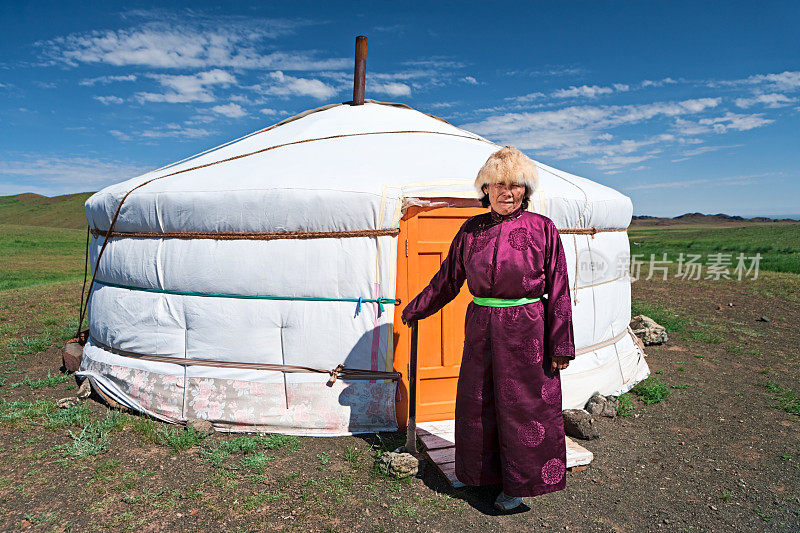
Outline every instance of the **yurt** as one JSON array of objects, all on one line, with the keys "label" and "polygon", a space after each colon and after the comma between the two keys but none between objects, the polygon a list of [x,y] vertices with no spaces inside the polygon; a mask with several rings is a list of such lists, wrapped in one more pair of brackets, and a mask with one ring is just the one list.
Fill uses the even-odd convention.
[{"label": "yurt", "polygon": [[[453,236],[466,218],[481,212],[472,184],[478,170],[498,144],[402,104],[354,101],[311,110],[207,152],[99,191],[86,201],[85,212],[91,232],[90,263],[94,268],[88,301],[88,334],[78,375],[89,379],[94,389],[109,400],[168,422],[205,419],[221,430],[331,436],[404,428],[408,404],[409,330],[399,319],[404,304],[425,286],[442,261]],[[650,374],[644,356],[630,328],[629,246],[626,231],[632,216],[631,199],[607,186],[537,163],[540,184],[528,208],[552,219],[561,233],[569,268],[577,358],[562,374],[563,408],[581,408],[592,393],[621,394]],[[458,298],[440,312],[420,323],[416,401],[417,422],[452,419],[469,293],[465,286]]]}]

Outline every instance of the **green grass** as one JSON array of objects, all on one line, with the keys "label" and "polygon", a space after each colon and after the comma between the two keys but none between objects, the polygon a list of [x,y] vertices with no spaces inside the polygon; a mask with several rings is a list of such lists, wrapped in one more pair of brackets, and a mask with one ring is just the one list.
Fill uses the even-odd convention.
[{"label": "green grass", "polygon": [[147,440],[153,443],[170,447],[176,452],[184,451],[203,442],[208,435],[201,433],[190,427],[174,426],[165,426],[160,424],[149,418],[143,417],[138,417],[133,420],[132,426],[133,430],[141,435]]},{"label": "green grass", "polygon": [[[631,242],[640,242],[639,246],[631,245],[631,254],[641,254],[640,261],[645,261],[642,270],[643,276],[647,272],[650,254],[654,254],[656,260],[661,260],[663,254],[667,252],[667,259],[677,264],[678,257],[681,252],[701,255],[699,262],[703,264],[701,277],[705,278],[708,274],[706,266],[710,261],[709,254],[723,253],[730,254],[729,277],[735,281],[738,277],[733,271],[737,263],[738,253],[745,254],[745,272],[750,263],[749,258],[760,252],[759,272],[763,270],[778,272],[800,273],[800,223],[745,223],[740,226],[731,227],[697,226],[690,227],[682,226],[635,227],[629,228],[628,233]],[[752,272],[745,277],[743,272],[742,280],[752,278]],[[654,277],[661,274],[654,272]]]},{"label": "green grass", "polygon": [[631,304],[632,310],[632,316],[639,315],[646,315],[665,328],[667,332],[676,332],[686,330],[689,323],[688,319],[684,317],[679,313],[674,310],[662,305],[660,300],[654,303],[641,300],[633,299]]},{"label": "green grass", "polygon": [[98,481],[108,481],[117,477],[119,473],[117,471],[121,464],[121,460],[116,459],[112,460],[108,460],[100,464],[97,468],[92,478]]},{"label": "green grass", "polygon": [[277,501],[284,498],[286,495],[279,491],[272,491],[270,492],[263,492],[252,495],[249,495],[245,497],[243,505],[244,509],[250,511],[266,503]]},{"label": "green grass", "polygon": [[772,404],[772,407],[800,416],[800,394],[792,389],[782,387],[778,384],[771,380],[766,382],[766,387],[768,391],[774,394],[778,402],[777,404]]},{"label": "green grass", "polygon": [[621,417],[629,417],[635,409],[635,405],[631,399],[630,393],[623,393],[618,397],[619,405],[617,411],[617,415]]},{"label": "green grass", "polygon": [[670,393],[669,388],[663,383],[659,377],[652,375],[638,383],[633,387],[632,391],[638,395],[645,404],[650,405],[664,400]]},{"label": "green grass", "polygon": [[[300,439],[294,436],[280,435],[266,435],[240,436],[214,444],[207,444],[201,452],[205,461],[218,468],[242,469],[242,468],[260,471],[272,458],[263,453],[266,450],[275,450],[283,447],[295,452],[300,446]],[[245,456],[235,464],[229,459],[235,454]]]},{"label": "green grass", "polygon": [[38,335],[30,336],[24,336],[18,339],[13,339],[9,341],[6,347],[9,352],[13,355],[26,355],[38,353],[45,350],[54,344],[61,344],[73,337],[77,328],[77,318],[67,319],[66,323],[59,326],[45,326]]},{"label": "green grass", "polygon": [[111,440],[111,433],[122,428],[131,422],[128,415],[115,410],[107,410],[105,418],[96,421],[92,421],[84,425],[80,432],[68,432],[73,441],[64,447],[65,455],[76,458],[100,454],[106,450]]},{"label": "green grass", "polygon": [[349,446],[345,451],[344,456],[346,460],[350,463],[353,468],[358,468],[361,464],[359,460],[364,450],[359,450],[354,446]]},{"label": "green grass", "polygon": [[13,388],[20,386],[27,385],[32,390],[33,390],[45,387],[53,387],[69,381],[72,377],[68,374],[61,374],[51,375],[48,371],[48,377],[38,380],[32,380],[27,376],[20,382],[16,383],[11,386]]},{"label": "green grass", "polygon": [[156,443],[171,447],[176,452],[183,451],[201,443],[208,435],[197,431],[191,427],[169,427],[163,428],[156,432],[157,438]]},{"label": "green grass", "polygon": [[268,463],[275,460],[275,457],[269,456],[262,452],[258,452],[243,457],[240,461],[240,465],[241,469],[262,473],[267,470]]},{"label": "green grass", "polygon": [[690,330],[686,332],[692,340],[699,342],[710,344],[719,344],[723,342],[723,338],[713,333],[706,330]]},{"label": "green grass", "polygon": [[25,400],[8,401],[0,399],[0,425],[6,425],[15,426],[23,424],[38,424],[50,429],[61,428],[77,425],[87,425],[90,421],[89,417],[90,413],[88,406],[82,403],[63,409],[59,409],[53,400],[38,400],[33,402]]},{"label": "green grass", "polygon": [[84,230],[0,224],[0,291],[15,288],[25,287],[47,283],[82,279],[84,263],[85,239],[86,235]]}]

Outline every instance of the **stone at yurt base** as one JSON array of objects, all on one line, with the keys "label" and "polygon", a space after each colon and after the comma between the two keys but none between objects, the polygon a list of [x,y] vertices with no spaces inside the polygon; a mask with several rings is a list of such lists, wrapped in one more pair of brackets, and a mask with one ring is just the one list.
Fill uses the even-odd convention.
[{"label": "stone at yurt base", "polygon": [[[381,372],[406,371],[395,367],[393,339],[404,326],[394,323],[397,271],[397,228],[408,206],[476,198],[472,183],[479,168],[499,146],[444,121],[402,105],[368,101],[362,105],[336,104],[313,110],[194,157],[101,190],[86,201],[85,211],[93,236],[89,247],[96,277],[88,304],[90,337],[83,350],[79,376],[88,379],[104,396],[120,405],[174,423],[203,418],[220,430],[332,436],[397,429],[395,380],[334,378],[337,366]],[[592,393],[619,395],[650,374],[630,327],[630,276],[601,260],[630,254],[626,231],[632,216],[631,199],[613,189],[537,162],[540,187],[532,196],[529,209],[552,219],[560,231],[568,263],[577,358],[562,373],[563,408],[583,408]],[[323,374],[261,368],[264,364],[316,368]],[[596,268],[577,270],[578,258],[591,260]],[[114,232],[97,262],[110,228]]]},{"label": "stone at yurt base", "polygon": [[420,456],[416,456],[410,453],[398,449],[392,452],[386,452],[382,453],[377,462],[378,468],[382,473],[399,478],[404,478],[418,475],[424,471],[425,461],[420,458]]},{"label": "stone at yurt base", "polygon": [[664,327],[660,325],[650,318],[644,315],[636,315],[631,319],[630,326],[634,333],[643,341],[644,345],[659,345],[668,342],[668,336]]},{"label": "stone at yurt base", "polygon": [[590,413],[582,409],[568,409],[563,411],[563,416],[565,433],[570,436],[583,439],[595,439],[599,437],[599,429]]},{"label": "stone at yurt base", "polygon": [[614,418],[617,414],[617,410],[619,406],[619,401],[617,397],[611,396],[605,396],[595,392],[589,400],[584,408],[586,412],[590,414]]}]

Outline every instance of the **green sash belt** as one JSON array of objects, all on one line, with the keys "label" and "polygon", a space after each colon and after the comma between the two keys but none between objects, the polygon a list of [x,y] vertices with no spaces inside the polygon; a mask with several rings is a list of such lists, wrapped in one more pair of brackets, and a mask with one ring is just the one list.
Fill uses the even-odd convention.
[{"label": "green sash belt", "polygon": [[535,302],[540,300],[540,298],[530,298],[508,299],[485,297],[487,298],[481,297],[473,296],[473,302],[478,305],[493,307],[506,307],[523,305]]}]

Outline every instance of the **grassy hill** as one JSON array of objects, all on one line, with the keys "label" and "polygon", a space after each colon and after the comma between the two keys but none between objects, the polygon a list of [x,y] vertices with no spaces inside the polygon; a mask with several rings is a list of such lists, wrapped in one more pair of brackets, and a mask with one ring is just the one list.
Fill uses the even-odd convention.
[{"label": "grassy hill", "polygon": [[32,193],[27,193],[10,196],[0,196],[0,224],[9,224],[31,226],[39,226],[78,229],[85,228],[87,224],[84,213],[84,203],[93,193],[87,192],[51,197],[47,197]]}]

